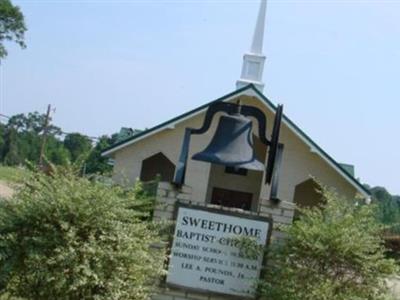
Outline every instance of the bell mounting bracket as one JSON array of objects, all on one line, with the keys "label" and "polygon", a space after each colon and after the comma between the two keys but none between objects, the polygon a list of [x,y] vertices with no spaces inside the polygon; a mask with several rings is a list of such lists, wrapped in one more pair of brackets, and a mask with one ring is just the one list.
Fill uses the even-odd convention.
[{"label": "bell mounting bracket", "polygon": [[283,113],[283,106],[279,105],[277,106],[273,128],[271,137],[271,141],[266,138],[267,127],[265,114],[259,109],[255,107],[246,105],[240,105],[240,103],[217,102],[208,107],[203,124],[201,128],[186,128],[185,130],[183,142],[173,182],[175,186],[179,187],[184,184],[191,137],[192,134],[200,135],[205,133],[211,126],[212,121],[215,115],[220,112],[226,113],[229,115],[239,114],[248,117],[253,117],[257,120],[259,137],[261,142],[269,148],[268,160],[266,170],[265,183],[271,184],[270,199],[275,202],[280,201],[277,195],[278,189],[280,167],[282,160],[282,156],[284,145],[279,142],[279,137],[281,121]]}]

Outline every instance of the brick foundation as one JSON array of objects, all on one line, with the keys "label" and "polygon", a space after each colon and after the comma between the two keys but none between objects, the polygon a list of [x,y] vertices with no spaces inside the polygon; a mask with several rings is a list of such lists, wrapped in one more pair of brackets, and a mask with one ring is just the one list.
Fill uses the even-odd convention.
[{"label": "brick foundation", "polygon": [[[279,225],[284,225],[291,224],[294,216],[295,205],[291,202],[281,201],[278,203],[274,203],[266,199],[260,199],[257,212],[225,207],[202,202],[196,202],[192,197],[192,189],[186,185],[179,189],[175,188],[172,184],[165,182],[160,182],[158,187],[157,194],[156,205],[153,217],[154,221],[174,221],[175,205],[177,201],[188,204],[200,206],[216,208],[222,211],[238,212],[244,215],[248,215],[268,217],[273,219],[272,241],[278,241],[284,238],[283,233],[279,231]],[[157,295],[153,296],[152,300],[227,300],[232,298],[228,296],[222,296],[208,295],[204,293],[198,293],[163,287],[161,292]]]}]

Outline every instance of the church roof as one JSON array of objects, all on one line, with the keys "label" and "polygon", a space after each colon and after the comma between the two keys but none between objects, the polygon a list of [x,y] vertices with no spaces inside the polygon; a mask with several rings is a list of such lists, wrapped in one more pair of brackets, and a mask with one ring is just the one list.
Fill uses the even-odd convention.
[{"label": "church roof", "polygon": [[[247,94],[250,92],[262,100],[266,106],[274,112],[276,111],[276,106],[252,84],[250,84],[244,87],[226,95],[196,108],[149,129],[140,132],[105,149],[102,153],[103,156],[108,156],[115,152],[151,135],[152,135],[167,128],[172,128],[177,123],[179,123],[204,111],[213,103],[223,101],[227,101],[242,94]],[[303,131],[292,121],[284,114],[282,121],[286,125],[317,154],[332,167],[362,194],[367,197],[371,196],[370,191],[359,182],[348,169],[337,162],[319,146]]]}]

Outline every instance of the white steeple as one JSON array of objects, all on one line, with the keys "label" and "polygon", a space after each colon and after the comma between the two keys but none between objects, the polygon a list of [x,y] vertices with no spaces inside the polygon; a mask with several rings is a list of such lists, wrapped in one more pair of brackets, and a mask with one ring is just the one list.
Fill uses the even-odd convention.
[{"label": "white steeple", "polygon": [[245,86],[251,83],[253,84],[262,92],[264,87],[264,83],[262,81],[263,70],[266,57],[262,53],[264,34],[266,14],[267,0],[261,0],[257,21],[252,42],[251,48],[249,53],[244,54],[243,61],[241,76],[236,85],[237,89]]}]

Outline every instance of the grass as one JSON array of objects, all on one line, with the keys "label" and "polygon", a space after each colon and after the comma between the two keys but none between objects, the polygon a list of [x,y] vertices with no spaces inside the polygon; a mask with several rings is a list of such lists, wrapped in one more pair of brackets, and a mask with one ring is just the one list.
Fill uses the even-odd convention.
[{"label": "grass", "polygon": [[24,168],[20,167],[13,167],[0,165],[0,180],[2,180],[11,183],[17,183],[21,182],[24,176],[26,176],[29,171]]}]

